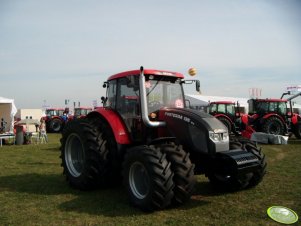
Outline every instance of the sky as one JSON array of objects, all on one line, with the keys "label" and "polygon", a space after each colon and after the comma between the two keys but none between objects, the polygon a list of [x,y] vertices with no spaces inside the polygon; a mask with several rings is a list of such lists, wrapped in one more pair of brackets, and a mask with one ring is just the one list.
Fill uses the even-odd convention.
[{"label": "sky", "polygon": [[[145,68],[176,71],[184,74],[186,79],[191,79],[187,72],[190,67],[196,67],[198,74],[192,78],[200,80],[202,95],[242,97],[249,97],[251,88],[261,89],[262,98],[279,98],[288,86],[301,85],[301,0],[192,0],[185,1],[177,0],[160,0],[144,1],[138,0],[116,1],[91,0],[87,1],[77,0],[0,0],[0,96],[13,99],[17,108],[40,108],[44,105],[55,107],[64,107],[67,99],[71,105],[80,102],[80,106],[91,106],[95,99],[100,106],[100,98],[106,94],[102,84],[111,75],[124,71],[138,69],[141,65]],[[194,87],[184,88],[187,94],[195,94]]]}]

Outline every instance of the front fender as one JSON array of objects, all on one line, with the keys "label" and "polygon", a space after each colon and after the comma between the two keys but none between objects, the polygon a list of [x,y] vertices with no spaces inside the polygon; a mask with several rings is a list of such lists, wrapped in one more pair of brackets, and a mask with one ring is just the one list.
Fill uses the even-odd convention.
[{"label": "front fender", "polygon": [[113,110],[101,107],[102,108],[98,108],[94,111],[88,114],[87,117],[89,118],[97,116],[99,116],[105,119],[110,126],[114,135],[116,142],[120,144],[130,144],[131,142],[131,140],[129,134],[125,125],[119,115],[115,112]]}]

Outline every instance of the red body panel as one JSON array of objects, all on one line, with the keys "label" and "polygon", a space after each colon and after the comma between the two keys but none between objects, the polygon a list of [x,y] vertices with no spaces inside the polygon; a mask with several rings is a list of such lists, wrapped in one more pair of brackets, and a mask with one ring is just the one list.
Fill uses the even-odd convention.
[{"label": "red body panel", "polygon": [[[176,77],[180,78],[184,78],[184,75],[180,73],[176,72],[167,71],[161,70],[148,69],[144,69],[144,74],[149,74],[158,75],[163,76],[161,75]],[[131,75],[140,75],[140,70],[131,70],[133,71],[128,71],[116,74],[109,77],[108,80],[110,80],[125,77]]]},{"label": "red body panel", "polygon": [[299,114],[293,113],[292,119],[290,120],[292,120],[292,124],[294,125],[298,123],[298,117],[300,121],[301,119],[301,118]]},{"label": "red body panel", "polygon": [[112,110],[101,107],[97,108],[96,107],[95,111],[102,115],[107,121],[112,129],[113,132],[115,137],[116,142],[120,144],[130,144],[131,142],[127,129],[122,120],[121,120],[119,115],[113,111]]}]

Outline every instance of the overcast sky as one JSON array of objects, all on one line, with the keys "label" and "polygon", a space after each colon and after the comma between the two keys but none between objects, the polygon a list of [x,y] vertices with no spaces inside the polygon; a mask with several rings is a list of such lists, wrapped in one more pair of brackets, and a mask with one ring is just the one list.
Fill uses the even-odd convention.
[{"label": "overcast sky", "polygon": [[[181,72],[189,77],[186,71],[191,67],[195,67],[199,73],[194,77],[200,80],[202,93],[206,95],[249,97],[249,88],[262,88],[262,97],[280,97],[288,85],[301,85],[301,1],[295,0],[218,0],[160,0],[144,1],[138,0],[116,1],[88,0],[90,1],[68,0],[0,0],[0,96],[15,99],[16,108],[41,108],[44,103],[53,107],[64,107],[65,99],[69,99],[71,103],[80,101],[82,106],[92,106],[92,101],[96,99],[100,105],[100,97],[105,94],[102,84],[108,76],[123,71],[137,69],[142,65],[146,68],[161,69]],[[193,89],[185,91],[194,95]]]}]

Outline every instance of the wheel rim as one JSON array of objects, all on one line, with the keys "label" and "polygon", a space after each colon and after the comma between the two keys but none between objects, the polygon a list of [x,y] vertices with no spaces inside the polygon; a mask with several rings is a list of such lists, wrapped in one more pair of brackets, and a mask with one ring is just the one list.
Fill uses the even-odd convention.
[{"label": "wheel rim", "polygon": [[52,125],[54,131],[59,131],[60,129],[60,122],[59,122],[55,120]]},{"label": "wheel rim", "polygon": [[72,134],[68,136],[65,147],[65,159],[66,165],[70,173],[73,177],[79,177],[81,174],[83,170],[84,160],[84,150],[80,137],[76,134]]},{"label": "wheel rim", "polygon": [[139,198],[137,199],[142,199],[146,197],[148,195],[149,191],[149,176],[147,171],[143,164],[139,162],[135,162],[135,163],[131,165],[129,173],[129,183],[131,190],[135,197]]}]

